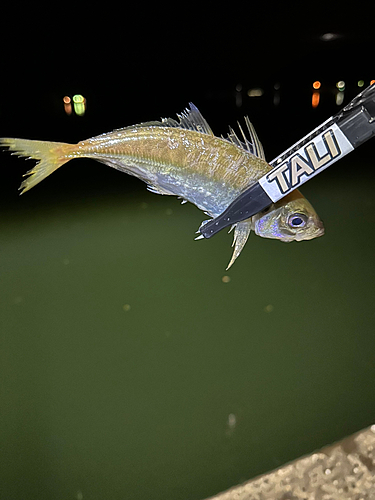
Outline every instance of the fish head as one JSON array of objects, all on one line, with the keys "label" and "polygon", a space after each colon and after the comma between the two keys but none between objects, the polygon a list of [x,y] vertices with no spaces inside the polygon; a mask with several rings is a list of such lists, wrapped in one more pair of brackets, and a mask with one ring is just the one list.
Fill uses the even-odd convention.
[{"label": "fish head", "polygon": [[257,235],[267,238],[278,239],[285,242],[308,240],[324,235],[324,227],[322,222],[313,207],[299,191],[296,190],[291,193],[264,211],[252,217],[252,223],[253,229]]}]

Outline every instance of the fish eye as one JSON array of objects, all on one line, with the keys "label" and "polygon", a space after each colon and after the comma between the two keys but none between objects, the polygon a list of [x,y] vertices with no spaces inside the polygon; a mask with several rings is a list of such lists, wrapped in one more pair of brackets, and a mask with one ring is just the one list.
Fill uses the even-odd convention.
[{"label": "fish eye", "polygon": [[294,228],[298,228],[303,227],[305,226],[307,222],[307,218],[304,214],[296,213],[294,214],[292,214],[288,219],[288,223],[290,227]]}]

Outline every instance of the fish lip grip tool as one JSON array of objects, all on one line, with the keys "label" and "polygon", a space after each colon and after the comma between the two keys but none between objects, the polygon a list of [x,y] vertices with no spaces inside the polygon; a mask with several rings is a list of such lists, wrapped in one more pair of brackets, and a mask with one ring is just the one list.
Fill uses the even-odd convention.
[{"label": "fish lip grip tool", "polygon": [[320,125],[280,155],[270,162],[272,169],[255,183],[241,193],[227,208],[222,214],[201,226],[199,232],[206,238],[210,238],[222,229],[228,226],[246,219],[265,209],[271,204],[276,202],[331,165],[375,135],[375,83],[360,93],[346,106],[339,112]]}]

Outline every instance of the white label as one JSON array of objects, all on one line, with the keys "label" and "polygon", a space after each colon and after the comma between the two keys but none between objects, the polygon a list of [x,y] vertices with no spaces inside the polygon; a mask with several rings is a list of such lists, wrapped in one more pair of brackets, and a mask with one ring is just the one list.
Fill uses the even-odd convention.
[{"label": "white label", "polygon": [[288,193],[304,183],[350,152],[354,149],[352,145],[337,125],[333,124],[327,129],[298,150],[289,157],[274,168],[259,180],[259,183],[274,203],[282,198]]}]

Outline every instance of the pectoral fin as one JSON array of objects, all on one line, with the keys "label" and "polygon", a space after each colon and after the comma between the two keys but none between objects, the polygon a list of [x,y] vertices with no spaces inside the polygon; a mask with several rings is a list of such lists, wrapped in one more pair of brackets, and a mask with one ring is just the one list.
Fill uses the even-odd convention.
[{"label": "pectoral fin", "polygon": [[232,246],[233,247],[234,245],[234,249],[232,257],[226,269],[227,270],[229,269],[240,254],[249,236],[251,229],[251,219],[237,223],[235,226],[234,235]]}]

